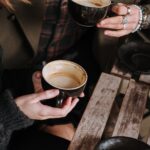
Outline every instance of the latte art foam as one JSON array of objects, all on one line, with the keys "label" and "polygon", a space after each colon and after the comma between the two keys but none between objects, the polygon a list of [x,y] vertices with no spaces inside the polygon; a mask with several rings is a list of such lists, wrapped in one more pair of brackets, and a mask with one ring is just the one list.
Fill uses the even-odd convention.
[{"label": "latte art foam", "polygon": [[110,4],[110,0],[71,0],[74,2],[80,5],[90,7],[96,7],[97,8],[106,6]]},{"label": "latte art foam", "polygon": [[49,83],[54,86],[60,88],[64,89],[65,88],[75,88],[81,85],[80,81],[73,75],[72,74],[64,73],[55,73],[50,75],[49,75],[47,79],[48,83]]}]

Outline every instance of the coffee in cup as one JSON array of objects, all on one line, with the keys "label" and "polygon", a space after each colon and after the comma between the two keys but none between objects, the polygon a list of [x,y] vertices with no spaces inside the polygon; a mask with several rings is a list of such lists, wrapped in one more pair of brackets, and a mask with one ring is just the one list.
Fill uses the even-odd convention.
[{"label": "coffee in cup", "polygon": [[63,101],[66,97],[78,97],[83,91],[85,87],[87,80],[87,74],[85,70],[78,64],[71,61],[63,60],[58,60],[50,62],[49,63],[45,65],[42,71],[42,74],[43,78],[46,83],[47,87],[45,85],[45,89],[54,88],[59,89],[60,91],[60,95],[57,97],[56,104],[59,108],[62,105]]},{"label": "coffee in cup", "polygon": [[109,7],[111,3],[111,0],[68,0],[68,9],[70,14],[73,19],[77,23],[82,26],[89,27],[96,25],[100,20],[106,17]]}]

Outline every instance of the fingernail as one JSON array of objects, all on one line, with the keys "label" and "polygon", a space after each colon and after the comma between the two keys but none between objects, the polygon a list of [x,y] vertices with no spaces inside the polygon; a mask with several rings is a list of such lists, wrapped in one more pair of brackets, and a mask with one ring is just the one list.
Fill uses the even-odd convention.
[{"label": "fingernail", "polygon": [[40,72],[39,74],[38,72],[36,75],[36,78],[40,78],[41,76]]},{"label": "fingernail", "polygon": [[79,98],[75,98],[76,101],[79,102]]},{"label": "fingernail", "polygon": [[117,3],[118,6],[123,5],[123,3]]},{"label": "fingernail", "polygon": [[52,89],[54,90],[49,90],[52,92],[58,95],[59,94],[59,90],[57,89]]},{"label": "fingernail", "polygon": [[97,27],[100,27],[100,24],[97,24]]},{"label": "fingernail", "polygon": [[69,100],[72,100],[72,97],[68,97]]},{"label": "fingernail", "polygon": [[108,35],[108,32],[106,31],[103,33],[106,35]]},{"label": "fingernail", "polygon": [[105,23],[106,22],[102,21],[101,20],[100,25],[104,25]]}]

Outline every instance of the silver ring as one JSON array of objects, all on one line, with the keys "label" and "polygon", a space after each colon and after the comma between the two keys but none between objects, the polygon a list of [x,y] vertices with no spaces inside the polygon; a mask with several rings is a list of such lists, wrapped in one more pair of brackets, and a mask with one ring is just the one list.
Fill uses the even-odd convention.
[{"label": "silver ring", "polygon": [[127,29],[126,28],[126,25],[128,24],[123,24],[123,30]]},{"label": "silver ring", "polygon": [[124,24],[128,24],[128,20],[127,16],[122,16],[123,18],[122,22],[123,26]]},{"label": "silver ring", "polygon": [[131,13],[131,8],[128,6],[126,6],[127,10],[127,15],[130,15]]}]

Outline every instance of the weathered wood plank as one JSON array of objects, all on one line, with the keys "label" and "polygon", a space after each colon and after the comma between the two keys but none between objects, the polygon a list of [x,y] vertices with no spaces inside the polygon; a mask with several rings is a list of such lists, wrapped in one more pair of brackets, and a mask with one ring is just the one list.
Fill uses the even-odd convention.
[{"label": "weathered wood plank", "polygon": [[127,136],[129,137],[138,138],[139,130],[140,130],[140,126],[143,116],[143,115],[145,108],[146,103],[148,94],[148,86],[144,84],[137,83],[133,80],[131,80],[129,86],[129,87],[124,98],[119,115],[115,128],[113,134],[113,136]]},{"label": "weathered wood plank", "polygon": [[107,121],[113,104],[115,98],[121,81],[121,78],[110,75],[103,73],[102,74],[98,82],[91,98],[84,113],[80,122],[77,129],[73,139],[69,147],[69,150],[93,150],[95,146],[100,139],[102,135]]},{"label": "weathered wood plank", "polygon": [[117,66],[117,61],[116,61],[112,68],[111,73],[111,74],[115,74],[114,75],[128,79],[132,78],[131,77],[131,74],[128,72],[124,71]]},{"label": "weathered wood plank", "polygon": [[139,77],[139,81],[140,81],[150,84],[150,74],[141,74],[140,79]]},{"label": "weathered wood plank", "polygon": [[120,90],[118,91],[122,94],[125,94],[129,85],[129,80],[125,79],[123,79],[121,83]]},{"label": "weathered wood plank", "polygon": [[110,115],[105,128],[102,138],[106,139],[107,138],[111,137],[113,133],[115,127],[116,121],[117,123],[118,115],[120,110],[118,105],[116,101],[115,100],[110,114]]}]

